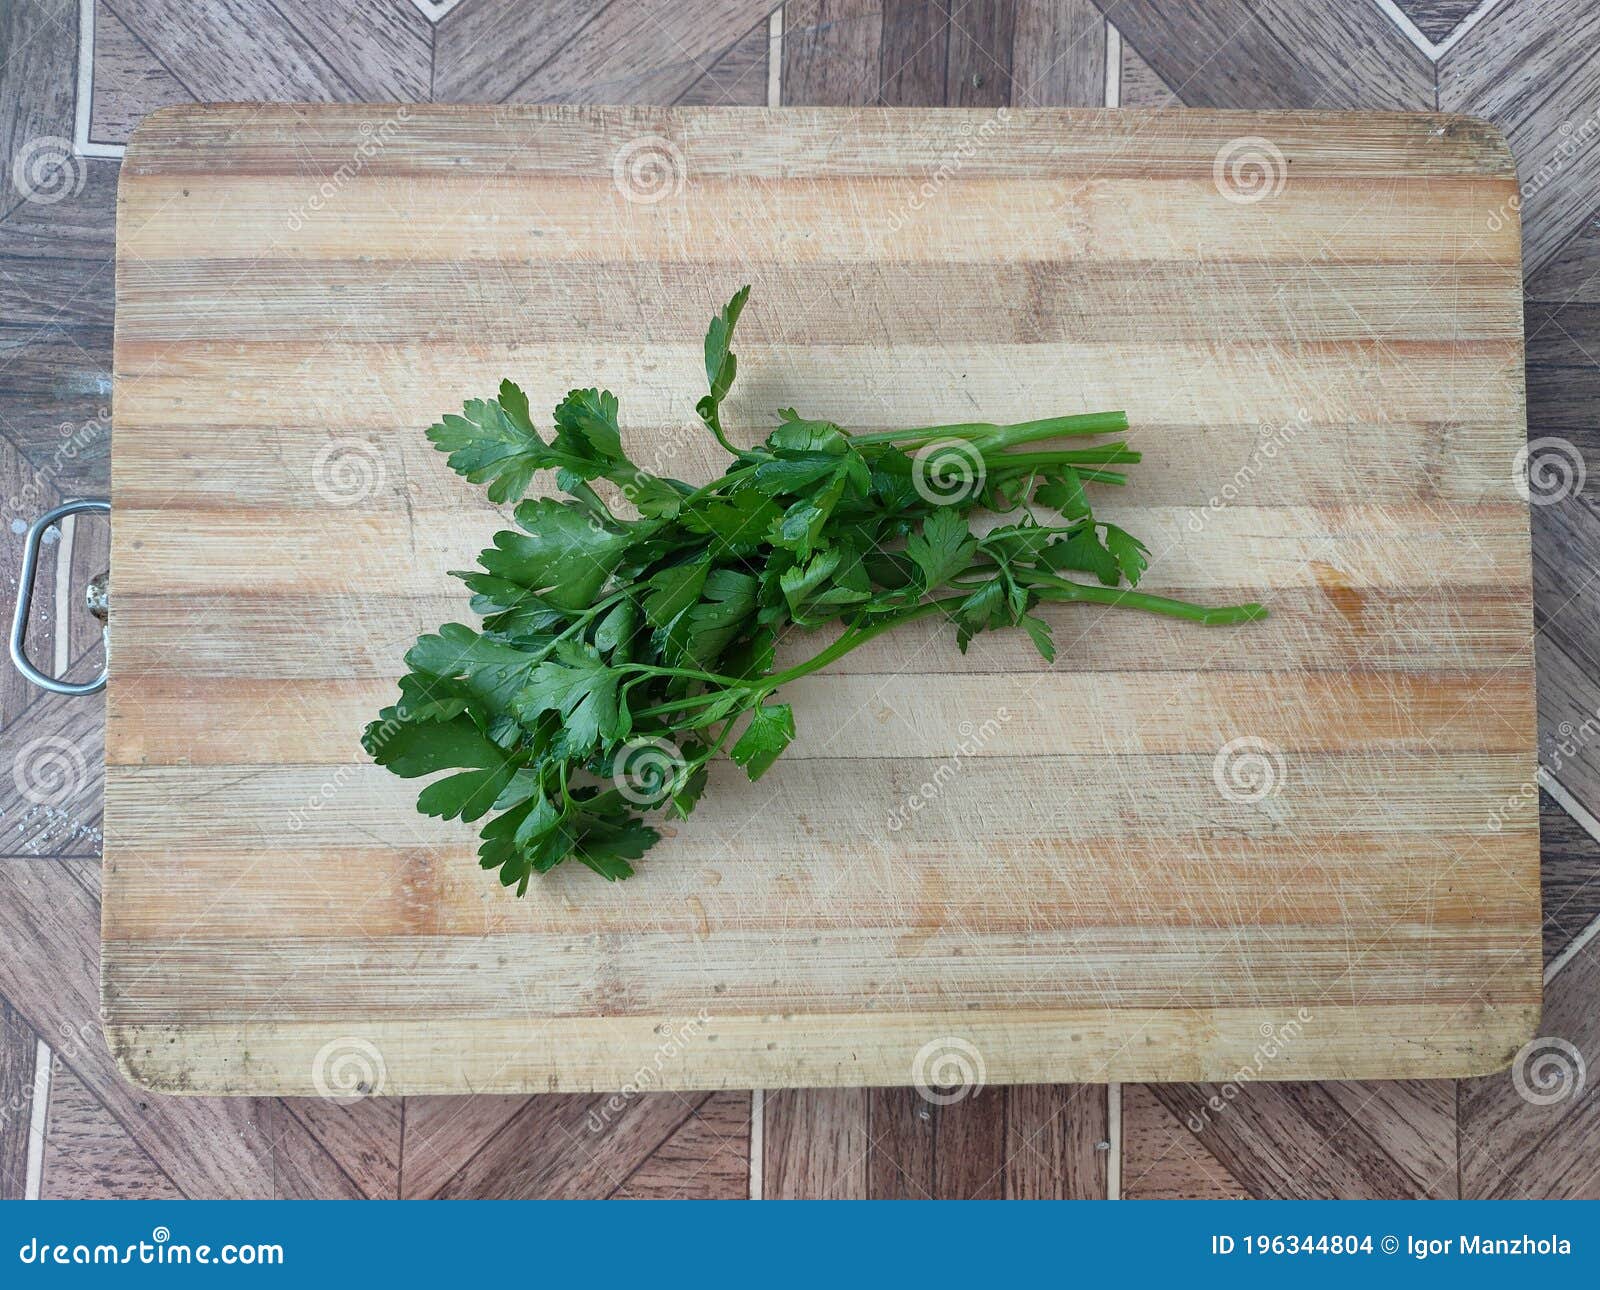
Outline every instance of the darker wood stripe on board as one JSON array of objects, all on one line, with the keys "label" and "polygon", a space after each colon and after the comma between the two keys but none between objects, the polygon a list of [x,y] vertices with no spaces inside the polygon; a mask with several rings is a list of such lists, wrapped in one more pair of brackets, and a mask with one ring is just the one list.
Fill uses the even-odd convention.
[{"label": "darker wood stripe on board", "polygon": [[[999,264],[813,261],[797,267],[697,260],[642,272],[637,264],[611,261],[529,267],[506,259],[437,262],[326,259],[267,262],[237,259],[140,260],[123,265],[119,286],[121,314],[143,343],[349,340],[366,345],[415,340],[517,345],[536,337],[673,346],[700,342],[699,323],[684,306],[710,283],[758,280],[758,292],[810,296],[803,316],[750,308],[738,334],[743,345],[818,342],[834,346],[1033,344],[1125,345],[1197,340],[1228,348],[1281,342],[1323,353],[1340,344],[1437,347],[1468,360],[1521,339],[1522,311],[1502,289],[1508,271],[1502,262],[1453,257],[1397,263],[1343,261],[1306,273],[1288,250],[1289,267],[1223,255],[1200,263],[1178,258],[1079,265],[1063,260]],[[446,291],[461,298],[447,319],[430,306]],[[573,310],[572,293],[581,287],[588,299],[581,314]],[[874,307],[861,308],[869,288]]]},{"label": "darker wood stripe on board", "polygon": [[[357,179],[458,175],[469,164],[485,178],[507,183],[538,173],[581,185],[583,175],[610,184],[614,153],[642,134],[674,133],[673,118],[666,110],[645,108],[558,109],[561,129],[547,131],[532,148],[527,131],[537,109],[508,107],[495,112],[484,129],[480,109],[430,105],[411,107],[390,119],[403,128],[404,146],[381,147],[365,160]],[[769,109],[733,109],[695,123],[693,136],[679,136],[695,149],[695,176],[739,183],[791,178],[800,170],[820,181],[881,174],[886,163],[912,171],[947,160],[951,142],[997,118],[981,109],[951,109],[934,120],[825,108],[792,108],[780,118],[790,138],[784,157],[753,154],[745,145],[752,130],[773,120]],[[974,149],[960,173],[974,179],[1059,172],[1087,159],[1101,178],[1214,180],[1215,153],[1238,136],[1238,119],[1230,114],[1041,109],[1011,111],[1002,123],[1006,148]],[[123,163],[123,173],[142,178],[216,177],[221,168],[232,179],[269,176],[307,179],[336,171],[368,135],[384,126],[374,107],[261,105],[254,108],[250,138],[198,106],[171,107],[145,119]],[[1295,181],[1382,179],[1385,185],[1419,183],[1424,177],[1516,180],[1514,163],[1498,130],[1465,117],[1452,121],[1449,148],[1430,146],[1440,118],[1418,113],[1370,113],[1343,120],[1336,140],[1326,134],[1326,112],[1288,112],[1266,123],[1279,150],[1293,159]],[[1090,121],[1099,126],[1097,141],[1069,127]]]}]

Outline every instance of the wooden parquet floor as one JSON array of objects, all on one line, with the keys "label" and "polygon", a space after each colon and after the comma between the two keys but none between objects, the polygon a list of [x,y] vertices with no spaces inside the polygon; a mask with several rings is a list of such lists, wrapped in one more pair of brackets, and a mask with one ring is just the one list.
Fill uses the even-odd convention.
[{"label": "wooden parquet floor", "polygon": [[[527,101],[671,104],[1124,105],[1440,109],[1486,116],[1506,130],[1523,176],[1530,437],[1570,463],[1598,461],[1594,473],[1534,510],[1547,967],[1544,1044],[1565,1080],[1546,1090],[1537,1053],[1512,1074],[1462,1082],[1035,1087],[985,1090],[951,1105],[929,1105],[912,1089],[641,1095],[607,1118],[584,1096],[374,1099],[364,1101],[160,1099],[122,1083],[99,1035],[96,997],[103,704],[41,695],[4,668],[0,686],[0,1197],[539,1196],[1133,1197],[1600,1196],[1600,1042],[1600,491],[1600,6],[1585,0],[992,0],[752,0],[209,0],[11,0],[0,12],[0,398],[0,566],[15,583],[21,523],[60,499],[108,490],[114,193],[121,149],[136,121],[156,106],[197,100]],[[63,529],[33,628],[33,654],[86,676],[99,666],[98,631],[66,606],[108,559],[105,528],[88,522]]]}]

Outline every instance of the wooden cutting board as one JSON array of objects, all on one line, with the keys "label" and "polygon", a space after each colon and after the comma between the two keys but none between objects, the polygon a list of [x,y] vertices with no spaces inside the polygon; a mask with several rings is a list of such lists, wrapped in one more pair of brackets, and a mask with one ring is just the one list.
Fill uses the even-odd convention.
[{"label": "wooden cutting board", "polygon": [[[112,656],[107,754],[104,998],[108,1038],[130,1078],[161,1091],[312,1093],[874,1084],[1468,1075],[1501,1066],[1536,1028],[1541,993],[1529,528],[1516,477],[1525,433],[1516,180],[1503,139],[1480,121],[1427,115],[233,106],[165,109],[142,124],[122,166],[118,221]],[[475,865],[472,829],[415,814],[417,788],[367,763],[357,735],[388,697],[415,634],[470,614],[453,579],[507,516],[446,470],[423,428],[510,375],[547,411],[574,384],[610,386],[636,458],[695,481],[722,465],[693,418],[706,320],[748,280],[730,422],[750,442],[790,403],[859,428],[1126,408],[1145,460],[1103,510],[1151,543],[1150,588],[1213,602],[1267,601],[1266,624],[1214,630],[1117,611],[1056,608],[1057,664],[1045,668],[1018,632],[982,637],[963,658],[947,628],[907,628],[792,689],[801,736],[760,784],[723,765],[699,811],[619,886],[568,865],[515,901]]]}]

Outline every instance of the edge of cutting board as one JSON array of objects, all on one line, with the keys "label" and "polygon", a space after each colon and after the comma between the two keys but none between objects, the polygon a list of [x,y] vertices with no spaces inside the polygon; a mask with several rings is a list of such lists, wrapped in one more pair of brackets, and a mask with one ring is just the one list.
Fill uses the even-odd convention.
[{"label": "edge of cutting board", "polygon": [[[952,1052],[977,1053],[979,1081],[986,1084],[1266,1080],[1460,1078],[1502,1071],[1538,1029],[1540,1005],[1464,1007],[1448,1027],[1423,1036],[1435,1021],[1415,1006],[1318,1008],[1307,1020],[1286,1009],[1276,1024],[1260,1020],[1270,1008],[1039,1012],[992,1019],[971,1012],[709,1018],[688,1044],[661,1037],[681,1033],[697,1019],[655,1017],[394,1021],[182,1026],[107,1026],[107,1037],[120,1071],[135,1084],[160,1094],[318,1096],[314,1072],[344,1054],[365,1063],[362,1096],[616,1091],[616,1052],[657,1052],[621,1088],[637,1091],[776,1087],[905,1086],[927,1067],[928,1035],[947,1031]],[[470,1050],[477,1074],[463,1070],[462,1055]],[[1255,1066],[1239,1061],[1240,1051],[1259,1053]]]},{"label": "edge of cutting board", "polygon": [[[695,1019],[655,1015],[585,1018],[440,1018],[145,1025],[117,1023],[106,995],[109,970],[102,959],[102,1020],[108,1045],[124,1078],[155,1093],[201,1095],[316,1095],[318,1059],[358,1042],[382,1054],[362,1095],[397,1095],[616,1090],[620,1054],[658,1054],[632,1077],[638,1090],[907,1085],[930,1035],[960,1036],[982,1055],[982,1083],[1449,1078],[1489,1074],[1504,1069],[1539,1028],[1541,979],[1537,936],[1508,992],[1528,1003],[1322,1007],[1302,1017],[1286,1007],[1274,1022],[1271,1007],[1086,1010],[1016,1013],[946,1012],[713,1016],[699,1024],[694,1044],[672,1044],[661,1038]],[[1127,120],[1132,116],[1312,119],[1423,116],[1468,136],[1484,172],[1515,181],[1515,166],[1501,130],[1480,118],[1460,114],[1054,109],[1036,113],[1088,120]],[[136,176],[151,133],[230,105],[186,104],[163,108],[143,119],[128,144],[118,188]],[[910,115],[925,109],[836,109],[839,116]],[[427,105],[426,113],[466,114],[471,106]],[[764,117],[769,108],[693,110]],[[275,105],[265,111],[315,113],[317,105]],[[1252,1070],[1239,1055],[1274,1050]]]}]

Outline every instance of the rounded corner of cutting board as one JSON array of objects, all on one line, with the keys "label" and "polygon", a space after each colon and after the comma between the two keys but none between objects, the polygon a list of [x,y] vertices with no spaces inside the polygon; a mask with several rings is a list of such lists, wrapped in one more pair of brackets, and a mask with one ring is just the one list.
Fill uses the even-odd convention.
[{"label": "rounded corner of cutting board", "polygon": [[162,105],[146,114],[136,123],[126,142],[122,165],[119,170],[119,185],[125,181],[137,181],[141,176],[140,168],[148,159],[146,154],[158,151],[165,146],[161,138],[162,134],[176,125],[213,115],[219,110],[217,106],[193,102]]},{"label": "rounded corner of cutting board", "polygon": [[175,1036],[167,1056],[158,1047],[143,1041],[141,1028],[118,1025],[108,1021],[103,1024],[104,1038],[120,1076],[133,1087],[158,1095],[209,1094],[224,1094],[230,1090],[214,1087],[209,1081],[202,1087],[194,1087],[184,1074],[184,1049]]}]

